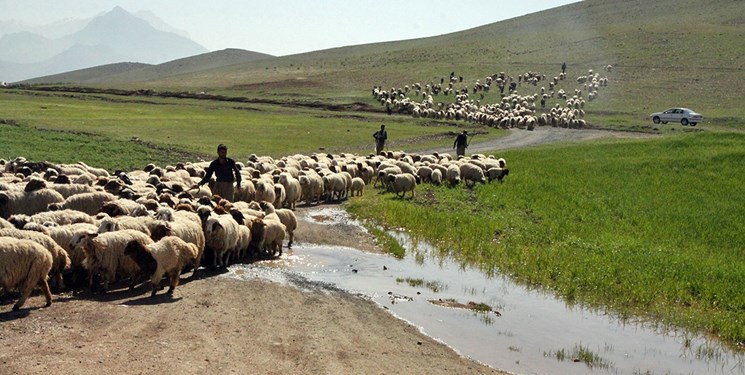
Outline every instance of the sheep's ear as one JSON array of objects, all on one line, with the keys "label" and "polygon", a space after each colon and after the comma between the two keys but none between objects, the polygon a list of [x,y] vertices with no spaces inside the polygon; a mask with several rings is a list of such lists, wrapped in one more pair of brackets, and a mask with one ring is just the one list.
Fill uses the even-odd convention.
[{"label": "sheep's ear", "polygon": [[9,200],[10,199],[8,195],[5,193],[0,193],[0,204],[6,204]]},{"label": "sheep's ear", "polygon": [[100,234],[96,232],[89,232],[85,234],[87,235],[86,236],[91,238],[95,238]]},{"label": "sheep's ear", "polygon": [[218,228],[222,228],[222,225],[218,222],[214,222],[212,228],[212,232],[215,232]]}]

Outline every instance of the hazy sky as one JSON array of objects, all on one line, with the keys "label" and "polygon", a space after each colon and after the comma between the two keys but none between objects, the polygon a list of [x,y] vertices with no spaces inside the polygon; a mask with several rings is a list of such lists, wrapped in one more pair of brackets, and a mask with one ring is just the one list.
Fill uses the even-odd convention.
[{"label": "hazy sky", "polygon": [[0,0],[0,20],[7,21],[11,19],[32,25],[48,24],[66,18],[90,18],[119,6],[132,13],[148,9],[172,27],[186,31],[194,41],[213,51],[228,48],[238,48],[280,56],[323,49],[369,43],[410,39],[451,33],[571,3],[578,0],[520,0],[516,1],[494,0],[323,0],[86,0]]}]

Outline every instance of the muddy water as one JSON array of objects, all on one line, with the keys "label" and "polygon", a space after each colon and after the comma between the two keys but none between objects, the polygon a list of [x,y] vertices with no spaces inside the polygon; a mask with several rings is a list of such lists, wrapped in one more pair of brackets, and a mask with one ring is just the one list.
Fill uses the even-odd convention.
[{"label": "muddy water", "polygon": [[[425,243],[413,243],[404,233],[393,233],[407,251],[404,259],[362,252],[352,248],[306,245],[298,245],[278,260],[247,265],[232,266],[228,276],[238,278],[261,278],[309,289],[343,290],[370,298],[397,316],[420,328],[425,333],[447,344],[463,355],[499,369],[521,374],[745,374],[745,358],[706,338],[676,330],[620,321],[613,317],[578,307],[569,306],[548,294],[528,289],[502,277],[488,277],[479,271],[436,256],[437,252]],[[484,303],[492,308],[490,312],[477,312],[465,308],[441,306],[442,301],[452,304]],[[324,223],[331,224],[350,221],[341,210],[323,212]],[[583,362],[584,357],[595,357]]]}]

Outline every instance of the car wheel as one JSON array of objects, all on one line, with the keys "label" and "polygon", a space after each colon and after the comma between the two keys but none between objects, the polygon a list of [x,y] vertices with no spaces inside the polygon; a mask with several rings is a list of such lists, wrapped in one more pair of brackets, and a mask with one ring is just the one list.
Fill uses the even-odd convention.
[{"label": "car wheel", "polygon": [[687,126],[689,124],[688,119],[684,118],[682,120],[681,118],[681,123],[683,126]]},{"label": "car wheel", "polygon": [[667,121],[662,121],[663,124],[667,124],[669,122]]},{"label": "car wheel", "polygon": [[689,124],[692,126],[696,126],[698,124],[694,122],[693,122]]},{"label": "car wheel", "polygon": [[656,117],[652,117],[654,118],[652,119],[654,124],[659,124],[660,122],[660,118],[658,116],[654,116]]}]

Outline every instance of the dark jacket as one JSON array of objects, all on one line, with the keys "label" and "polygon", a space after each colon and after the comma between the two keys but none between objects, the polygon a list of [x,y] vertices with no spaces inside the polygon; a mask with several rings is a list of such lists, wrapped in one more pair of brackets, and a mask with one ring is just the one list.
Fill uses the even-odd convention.
[{"label": "dark jacket", "polygon": [[[199,184],[203,185],[210,181],[210,180],[214,172],[217,182],[231,182],[235,181],[240,186],[241,178],[240,172],[235,161],[230,158],[226,158],[226,162],[222,165],[219,158],[212,161],[206,170],[206,174]],[[234,177],[234,173],[235,171],[235,179]]]},{"label": "dark jacket", "polygon": [[455,139],[453,147],[465,147],[468,145],[467,142],[467,134],[463,134],[461,133]]},{"label": "dark jacket", "polygon": [[382,129],[377,131],[373,134],[373,136],[377,142],[384,142],[387,138],[387,131]]}]

